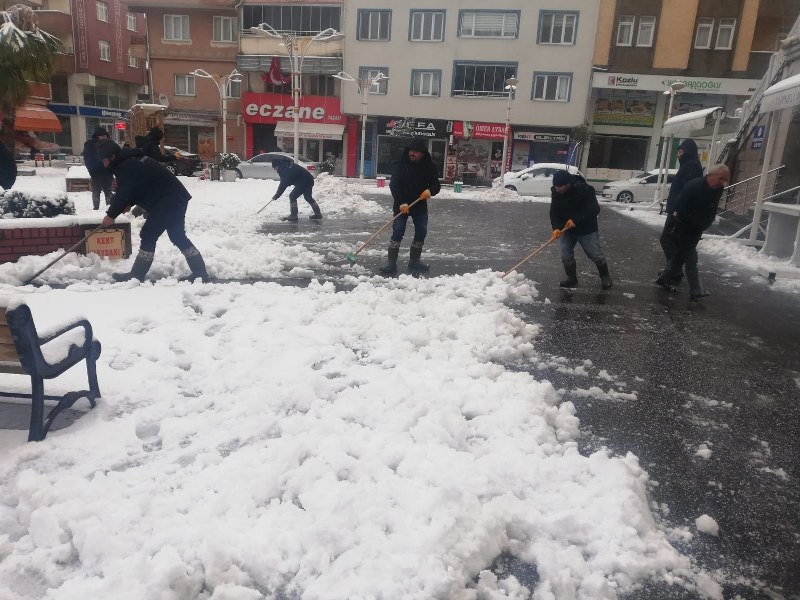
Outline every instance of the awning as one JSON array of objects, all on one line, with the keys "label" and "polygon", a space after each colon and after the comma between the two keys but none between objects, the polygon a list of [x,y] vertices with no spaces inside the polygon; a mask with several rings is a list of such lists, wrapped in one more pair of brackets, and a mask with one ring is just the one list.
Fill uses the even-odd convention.
[{"label": "awning", "polygon": [[722,107],[713,107],[680,115],[667,119],[664,123],[662,131],[662,135],[666,136],[680,134],[685,134],[705,128],[708,125],[712,125],[717,112],[723,110]]},{"label": "awning", "polygon": [[62,132],[62,127],[57,115],[45,107],[26,104],[16,109],[15,114],[15,130],[20,131],[49,132]]},{"label": "awning", "polygon": [[800,73],[781,81],[771,86],[763,93],[763,97],[760,105],[759,112],[764,113],[800,105]]},{"label": "awning", "polygon": [[[344,125],[316,123],[299,122],[299,137],[307,139],[315,139],[342,140],[344,129]],[[276,136],[289,137],[294,135],[294,121],[281,121],[276,124],[275,133]]]}]

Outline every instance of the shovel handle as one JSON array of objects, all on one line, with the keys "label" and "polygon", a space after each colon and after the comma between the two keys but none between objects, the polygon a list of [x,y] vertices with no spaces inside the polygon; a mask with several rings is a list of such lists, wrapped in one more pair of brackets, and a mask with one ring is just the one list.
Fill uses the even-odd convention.
[{"label": "shovel handle", "polygon": [[60,256],[52,261],[46,266],[31,277],[22,284],[27,285],[52,266],[85,242],[92,235],[104,227],[102,223],[90,231],[80,240],[68,249]]},{"label": "shovel handle", "polygon": [[[509,274],[528,261],[543,250],[550,244],[559,237],[553,236],[546,242],[511,268],[504,273],[501,279],[506,277]],[[561,233],[570,229],[574,227],[574,223],[567,226],[560,230]]]},{"label": "shovel handle", "polygon": [[[369,238],[354,252],[352,256],[356,256],[373,240],[384,230],[390,225],[399,217],[405,213],[399,213],[395,215],[388,221]],[[409,204],[409,209],[419,202],[421,201],[421,197]]]}]

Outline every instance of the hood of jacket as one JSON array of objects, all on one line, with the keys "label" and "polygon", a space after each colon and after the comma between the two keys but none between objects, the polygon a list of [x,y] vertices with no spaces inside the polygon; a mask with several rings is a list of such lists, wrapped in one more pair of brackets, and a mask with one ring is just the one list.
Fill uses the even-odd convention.
[{"label": "hood of jacket", "polygon": [[695,141],[688,138],[683,140],[679,146],[679,147],[684,153],[678,158],[681,163],[687,160],[696,159],[698,158],[698,147]]}]

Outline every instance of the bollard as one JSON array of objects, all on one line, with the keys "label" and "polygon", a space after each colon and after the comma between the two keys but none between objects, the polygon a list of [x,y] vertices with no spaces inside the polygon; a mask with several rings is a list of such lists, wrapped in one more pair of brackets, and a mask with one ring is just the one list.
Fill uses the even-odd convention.
[{"label": "bollard", "polygon": [[454,181],[453,184],[454,188],[454,192],[459,193],[461,193],[463,188],[463,182],[461,181]]},{"label": "bollard", "polygon": [[385,187],[385,184],[386,178],[382,176],[376,178],[376,183],[377,187],[381,188]]}]

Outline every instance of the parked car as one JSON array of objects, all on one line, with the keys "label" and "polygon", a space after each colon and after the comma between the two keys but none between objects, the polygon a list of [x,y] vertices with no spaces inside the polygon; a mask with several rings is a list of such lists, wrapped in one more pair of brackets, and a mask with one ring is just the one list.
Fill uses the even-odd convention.
[{"label": "parked car", "polygon": [[202,162],[199,155],[182,150],[176,147],[164,145],[165,154],[172,156],[174,159],[172,162],[164,163],[164,166],[171,172],[176,175],[192,176],[197,171],[202,169]]},{"label": "parked car", "polygon": [[[285,159],[294,162],[293,155],[288,153],[280,152],[268,152],[257,155],[246,161],[240,162],[236,169],[237,177],[242,178],[271,179],[279,181],[280,177],[277,172],[272,166],[272,161],[276,159]],[[301,157],[297,162],[311,173],[315,178],[318,172],[316,164]]]},{"label": "parked car", "polygon": [[[652,202],[655,198],[658,185],[658,177],[659,169],[654,169],[648,172],[642,172],[631,178],[610,182],[603,187],[602,194],[603,199],[626,203],[637,202]],[[670,186],[678,169],[668,169],[666,183],[663,194],[665,199],[669,191]]]},{"label": "parked car", "polygon": [[[567,170],[572,174],[585,179],[582,173],[575,166],[569,166],[559,163],[538,163],[530,167],[513,173],[507,173],[504,182],[504,188],[515,191],[521,195],[540,196],[550,196],[552,184],[552,174],[559,170]],[[495,182],[499,184],[500,178],[496,178]]]}]

